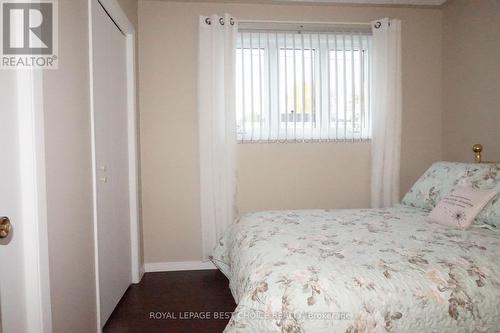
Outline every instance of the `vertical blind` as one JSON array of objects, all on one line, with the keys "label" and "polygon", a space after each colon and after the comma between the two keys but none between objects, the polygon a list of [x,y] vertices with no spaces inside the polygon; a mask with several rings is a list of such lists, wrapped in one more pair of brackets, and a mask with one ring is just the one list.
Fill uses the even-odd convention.
[{"label": "vertical blind", "polygon": [[370,93],[370,57],[371,33],[366,31],[345,32],[296,31],[245,29],[240,28],[237,39],[236,52],[236,112],[238,140],[242,142],[291,142],[318,141],[362,141],[369,140],[371,136]]}]

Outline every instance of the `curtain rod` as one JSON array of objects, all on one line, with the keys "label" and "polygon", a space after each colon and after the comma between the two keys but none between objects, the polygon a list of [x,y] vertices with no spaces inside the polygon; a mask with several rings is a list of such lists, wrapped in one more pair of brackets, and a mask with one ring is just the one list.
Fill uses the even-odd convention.
[{"label": "curtain rod", "polygon": [[304,24],[309,25],[322,25],[343,26],[350,26],[371,27],[371,23],[363,22],[332,22],[310,21],[288,21],[266,20],[246,20],[238,19],[237,22],[240,23],[246,23],[251,24],[255,23],[282,24],[296,24],[300,25]]},{"label": "curtain rod", "polygon": [[372,34],[372,27],[371,23],[343,23],[321,22],[304,22],[282,21],[249,20],[238,20],[238,29],[241,31],[285,31],[302,33],[313,32],[333,33],[337,32],[344,33],[351,33]]}]

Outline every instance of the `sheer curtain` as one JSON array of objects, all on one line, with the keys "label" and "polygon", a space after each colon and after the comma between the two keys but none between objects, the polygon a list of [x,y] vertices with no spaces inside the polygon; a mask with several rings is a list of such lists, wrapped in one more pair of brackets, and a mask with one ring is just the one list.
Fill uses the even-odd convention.
[{"label": "sheer curtain", "polygon": [[236,21],[228,14],[222,17],[215,15],[208,17],[200,17],[199,24],[199,60],[198,105],[199,127],[200,167],[200,186],[203,259],[208,259],[218,240],[227,226],[232,223],[236,215],[236,150],[235,91],[235,48],[237,32]]},{"label": "sheer curtain", "polygon": [[401,68],[401,20],[384,18],[373,23],[373,41],[372,66],[373,70],[372,111],[373,118],[372,151],[372,169],[371,202],[373,208],[391,206],[399,201],[400,168],[401,127],[402,105]]}]

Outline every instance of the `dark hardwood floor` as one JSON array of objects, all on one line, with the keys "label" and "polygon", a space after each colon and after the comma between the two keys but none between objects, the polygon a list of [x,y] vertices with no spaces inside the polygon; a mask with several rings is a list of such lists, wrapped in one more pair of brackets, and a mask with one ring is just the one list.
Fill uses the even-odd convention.
[{"label": "dark hardwood floor", "polygon": [[229,320],[230,316],[236,305],[231,295],[226,277],[219,270],[202,270],[198,271],[165,272],[159,273],[146,273],[140,284],[130,286],[122,299],[104,327],[104,333],[127,332],[135,333],[162,332],[211,333],[222,332]]}]

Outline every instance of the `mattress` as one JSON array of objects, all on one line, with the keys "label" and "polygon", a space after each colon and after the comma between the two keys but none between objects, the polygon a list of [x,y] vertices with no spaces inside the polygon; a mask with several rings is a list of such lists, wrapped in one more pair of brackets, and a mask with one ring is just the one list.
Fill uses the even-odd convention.
[{"label": "mattress", "polygon": [[500,332],[500,233],[475,225],[464,231],[425,221],[429,211],[401,205],[389,209],[268,211],[244,215],[229,228],[217,245],[212,260],[230,281],[230,289],[238,306],[224,332],[471,332]]}]

